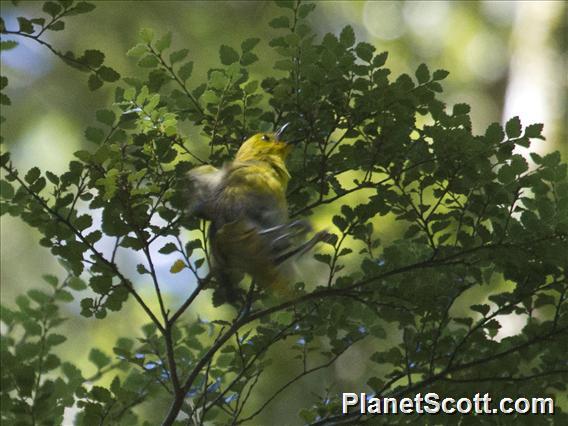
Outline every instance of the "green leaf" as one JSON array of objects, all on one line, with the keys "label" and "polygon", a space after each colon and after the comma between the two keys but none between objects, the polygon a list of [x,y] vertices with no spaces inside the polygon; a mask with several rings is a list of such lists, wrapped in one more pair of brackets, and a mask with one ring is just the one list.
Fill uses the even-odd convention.
[{"label": "green leaf", "polygon": [[79,277],[73,276],[67,280],[67,283],[68,287],[74,290],[79,291],[86,289],[87,287],[86,283],[81,279]]},{"label": "green leaf", "polygon": [[355,35],[352,26],[348,25],[349,26],[345,26],[341,32],[340,37],[340,42],[343,46],[350,47],[355,43]]},{"label": "green leaf", "polygon": [[356,45],[355,51],[358,57],[367,62],[371,62],[375,48],[374,46],[368,43],[364,42],[361,42]]},{"label": "green leaf", "polygon": [[159,249],[159,252],[163,254],[169,254],[175,252],[177,249],[176,245],[174,243],[168,242],[170,243],[166,243],[163,247]]},{"label": "green leaf", "polygon": [[430,72],[426,64],[422,63],[423,64],[420,64],[415,73],[415,75],[419,84],[423,84],[429,81],[430,79]]},{"label": "green leaf", "polygon": [[18,46],[18,42],[13,40],[0,40],[0,51],[5,51],[10,50]]},{"label": "green leaf", "polygon": [[104,131],[98,128],[88,127],[85,131],[85,135],[86,139],[97,144],[99,144],[104,138],[105,136]]},{"label": "green leaf", "polygon": [[149,44],[152,42],[154,35],[154,33],[152,29],[148,28],[143,28],[139,31],[139,35],[142,40],[146,43]]},{"label": "green leaf", "polygon": [[290,9],[294,9],[295,3],[297,3],[293,0],[276,0],[275,2],[278,7],[283,8]]},{"label": "green leaf", "polygon": [[282,16],[275,18],[270,21],[269,24],[272,28],[289,28],[290,26],[290,21],[288,17],[286,16]]},{"label": "green leaf", "polygon": [[158,58],[153,55],[152,53],[148,53],[139,60],[137,64],[139,67],[146,68],[153,68],[157,66],[158,66],[159,62]]},{"label": "green leaf", "polygon": [[95,9],[96,7],[93,3],[83,2],[79,2],[65,14],[69,15],[67,16],[82,14],[87,13]]},{"label": "green leaf", "polygon": [[229,65],[231,64],[239,61],[239,56],[237,52],[232,48],[226,45],[221,45],[219,52],[221,62],[225,65]]},{"label": "green leaf", "polygon": [[136,269],[139,274],[145,274],[149,273],[148,269],[142,264],[137,264]]},{"label": "green leaf", "polygon": [[480,313],[484,316],[486,316],[488,312],[489,314],[490,308],[490,306],[486,304],[474,304],[476,305],[471,305],[470,308],[472,310]]},{"label": "green leaf", "polygon": [[248,52],[252,50],[260,41],[260,38],[250,38],[248,39],[247,39],[241,43],[241,48],[243,52]]},{"label": "green leaf", "polygon": [[93,298],[85,298],[80,301],[81,308],[81,315],[87,317],[91,317],[93,314],[93,308],[94,302]]},{"label": "green leaf", "polygon": [[51,1],[46,1],[41,9],[52,17],[55,17],[62,9],[60,5],[56,3]]},{"label": "green leaf", "polygon": [[488,141],[495,144],[500,142],[504,140],[505,134],[501,126],[497,123],[491,123],[493,124],[489,125],[485,133],[485,137],[489,140]]},{"label": "green leaf", "polygon": [[240,61],[241,65],[246,66],[250,65],[258,60],[258,56],[253,53],[249,52],[245,52],[242,56]]},{"label": "green leaf", "polygon": [[332,221],[337,228],[342,231],[346,229],[348,225],[347,221],[341,216],[340,216],[337,215],[332,217]]},{"label": "green leaf", "polygon": [[132,57],[140,57],[146,53],[148,52],[148,48],[146,44],[140,43],[139,43],[127,51],[127,56]]},{"label": "green leaf", "polygon": [[82,231],[92,226],[93,222],[92,217],[86,214],[79,216],[75,221],[75,226],[78,230]]},{"label": "green leaf", "polygon": [[90,392],[90,396],[95,400],[104,403],[110,403],[112,400],[112,396],[109,390],[105,388],[98,386],[93,386]]},{"label": "green leaf", "polygon": [[111,359],[107,355],[97,348],[92,348],[88,356],[89,361],[93,363],[99,370],[111,363]]},{"label": "green leaf", "polygon": [[525,136],[529,138],[532,138],[545,139],[543,135],[542,137],[543,124],[539,123],[535,124],[532,124],[526,127],[525,130]]},{"label": "green leaf", "polygon": [[464,115],[469,113],[471,108],[468,104],[464,103],[459,103],[454,105],[452,115],[456,116],[460,115]]},{"label": "green leaf", "polygon": [[518,116],[516,116],[507,121],[506,125],[505,126],[505,130],[508,138],[510,139],[519,137],[521,134],[522,128],[520,120]]},{"label": "green leaf", "polygon": [[173,275],[174,274],[181,272],[182,270],[186,268],[186,266],[182,259],[178,259],[172,265],[170,269],[170,271]]},{"label": "green leaf", "polygon": [[23,17],[18,17],[17,20],[19,24],[19,31],[23,33],[30,34],[32,34],[34,31],[33,25],[30,20],[27,19]]},{"label": "green leaf", "polygon": [[105,308],[106,308],[112,311],[119,311],[122,307],[125,301],[127,300],[129,293],[125,286],[121,285],[122,286],[115,287],[112,292],[107,299],[105,303]]},{"label": "green leaf", "polygon": [[512,182],[515,178],[515,173],[512,167],[511,166],[506,164],[501,167],[498,172],[498,178],[500,182],[504,184],[508,184]]},{"label": "green leaf", "polygon": [[108,293],[112,286],[112,277],[105,275],[94,275],[89,279],[89,284],[92,290],[98,294],[104,295]]},{"label": "green leaf", "polygon": [[189,52],[189,49],[182,49],[174,52],[170,54],[170,61],[172,65],[175,63],[185,59]]},{"label": "green leaf", "polygon": [[46,275],[42,275],[42,277],[47,283],[53,287],[57,287],[57,286],[59,282],[57,277],[53,275],[49,274],[44,274]]},{"label": "green leaf", "polygon": [[2,93],[0,95],[0,104],[3,105],[11,105],[11,101],[9,97],[6,94]]},{"label": "green leaf", "polygon": [[377,68],[381,67],[385,64],[388,57],[388,51],[387,53],[386,51],[379,54],[374,57],[372,62],[373,66],[377,67]]},{"label": "green leaf", "polygon": [[244,92],[249,95],[253,94],[258,88],[258,81],[254,80],[253,81],[249,81],[244,87]]},{"label": "green leaf", "polygon": [[93,68],[98,68],[104,61],[105,55],[101,52],[97,50],[93,50],[89,49],[91,50],[85,50],[85,51],[82,58],[85,63],[89,66]]},{"label": "green leaf", "polygon": [[298,14],[299,18],[303,19],[307,17],[309,13],[311,13],[315,8],[316,7],[315,3],[304,3],[306,4],[301,4],[298,9]]},{"label": "green leaf", "polygon": [[14,195],[14,190],[10,183],[4,180],[0,180],[0,197],[6,199],[12,199]]},{"label": "green leaf", "polygon": [[46,341],[47,345],[50,346],[55,346],[65,342],[67,339],[65,336],[57,334],[51,334],[47,336]]},{"label": "green leaf", "polygon": [[190,62],[186,62],[183,66],[182,65],[178,71],[178,75],[184,82],[191,76],[193,69],[193,61],[188,61]]},{"label": "green leaf", "polygon": [[98,89],[103,86],[103,81],[98,77],[94,74],[91,74],[88,80],[88,86],[91,91],[94,91]]},{"label": "green leaf", "polygon": [[331,256],[332,255],[327,254],[315,253],[313,256],[315,260],[320,261],[318,262],[324,263],[329,265],[330,264],[332,259]]},{"label": "green leaf", "polygon": [[24,178],[27,183],[30,184],[37,180],[40,175],[40,169],[37,167],[32,167],[27,173]]},{"label": "green leaf", "polygon": [[110,110],[104,109],[96,111],[96,117],[97,121],[112,127],[116,118],[114,112]]},{"label": "green leaf", "polygon": [[443,69],[439,69],[435,71],[434,72],[432,76],[432,80],[437,81],[445,79],[449,74],[449,71]]},{"label": "green leaf", "polygon": [[120,74],[113,69],[109,67],[105,66],[101,66],[97,71],[97,75],[104,81],[108,82],[112,82],[116,81],[120,78]]},{"label": "green leaf", "polygon": [[168,32],[158,40],[156,41],[155,46],[156,50],[160,53],[171,46],[172,34],[171,32]]},{"label": "green leaf", "polygon": [[47,28],[52,31],[60,31],[64,29],[65,27],[65,22],[60,20],[57,21],[49,25]]},{"label": "green leaf", "polygon": [[527,162],[522,155],[514,155],[511,159],[511,167],[512,171],[515,175],[519,175],[527,171],[528,169],[528,164]]}]

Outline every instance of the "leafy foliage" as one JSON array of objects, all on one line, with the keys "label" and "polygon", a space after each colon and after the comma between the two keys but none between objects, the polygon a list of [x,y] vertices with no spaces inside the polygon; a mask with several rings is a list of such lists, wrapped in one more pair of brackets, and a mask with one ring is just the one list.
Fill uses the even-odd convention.
[{"label": "leafy foliage", "polygon": [[[390,76],[386,52],[377,53],[371,43],[357,42],[351,26],[318,40],[305,20],[315,5],[289,1],[278,2],[283,13],[268,24],[280,34],[268,42],[281,58],[274,64],[274,74],[258,82],[249,71],[259,59],[253,50],[262,41],[253,37],[236,46],[220,46],[218,67],[208,71],[205,82],[195,80],[189,48],[173,49],[173,34],[157,35],[150,29],[140,30],[140,43],[128,51],[142,69],[139,76],[124,78],[103,63],[105,54],[89,49],[81,56],[60,53],[40,38],[43,32],[64,29],[62,18],[92,10],[90,3],[45,2],[43,10],[51,20],[19,18],[20,30],[7,30],[2,22],[2,33],[37,40],[74,67],[89,72],[89,89],[119,80],[113,105],[96,113],[96,124],[84,131],[92,149],[79,151],[61,176],[35,167],[22,174],[3,152],[2,212],[17,216],[42,233],[41,243],[63,262],[69,275],[61,285],[54,277],[45,277],[52,291],[33,290],[17,299],[17,309],[2,308],[2,320],[8,331],[2,338],[2,419],[16,424],[30,422],[60,423],[64,408],[77,403],[79,424],[134,424],[134,406],[165,396],[172,402],[163,424],[173,424],[180,413],[194,422],[239,423],[255,419],[281,392],[311,374],[329,366],[354,345],[376,348],[367,355],[367,392],[380,396],[400,396],[426,389],[451,396],[487,391],[495,395],[554,395],[566,390],[567,309],[568,195],[567,167],[556,152],[543,156],[531,153],[531,164],[515,150],[543,138],[541,124],[524,127],[517,116],[504,125],[492,124],[483,135],[472,135],[468,104],[458,104],[449,109],[438,97],[448,72],[420,65],[413,75]],[[232,157],[245,137],[289,121],[301,145],[292,155],[289,197],[292,217],[309,215],[327,206],[335,230],[327,248],[313,256],[325,267],[325,280],[297,284],[293,298],[278,302],[258,297],[250,286],[247,302],[231,320],[192,320],[182,315],[213,282],[208,273],[207,225],[185,214],[185,172],[201,163],[218,165]],[[148,319],[142,340],[119,339],[111,356],[94,347],[88,359],[99,369],[95,377],[85,379],[77,368],[53,354],[52,348],[66,339],[51,331],[61,323],[58,304],[77,297],[81,297],[81,314],[101,318],[121,309],[130,297],[144,310]],[[165,302],[155,264],[155,250],[171,257],[170,273],[191,275],[198,286],[174,311]],[[289,379],[266,396],[251,397],[272,359],[270,349],[277,344],[286,346],[291,368]],[[331,424],[340,420],[337,389],[300,413],[306,423]],[[117,252],[136,252],[145,260],[136,267],[140,277],[128,277],[116,259]],[[152,281],[160,312],[154,312],[132,284],[142,277]],[[503,320],[513,313],[524,319],[524,329],[509,337],[496,338]],[[378,239],[383,222],[395,221],[402,237],[386,244]],[[90,384],[115,367],[123,370],[108,387]],[[180,131],[180,123],[200,129],[201,137],[192,141]],[[468,302],[472,290],[482,289],[486,299],[474,304]],[[345,200],[353,193],[366,194],[365,201],[356,205]],[[392,423],[412,423],[413,417],[391,417]],[[94,211],[101,211],[102,222],[98,227]]]}]

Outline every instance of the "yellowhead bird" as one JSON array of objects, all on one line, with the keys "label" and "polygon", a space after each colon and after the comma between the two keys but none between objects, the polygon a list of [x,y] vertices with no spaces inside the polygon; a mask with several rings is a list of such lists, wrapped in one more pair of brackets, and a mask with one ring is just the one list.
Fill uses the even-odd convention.
[{"label": "yellowhead bird", "polygon": [[283,287],[285,279],[281,264],[293,256],[308,250],[328,235],[325,231],[319,232],[311,240],[295,246],[295,240],[310,230],[309,224],[302,221],[289,222],[286,190],[290,175],[284,161],[294,145],[281,139],[287,124],[274,133],[262,133],[254,135],[243,143],[232,162],[219,169],[209,165],[197,167],[189,172],[192,191],[190,195],[192,199],[190,212],[211,222],[209,230],[214,275],[220,285],[213,301],[218,304],[226,300],[234,302],[237,295],[237,285],[244,273],[248,273],[259,286],[265,288],[269,286]]}]

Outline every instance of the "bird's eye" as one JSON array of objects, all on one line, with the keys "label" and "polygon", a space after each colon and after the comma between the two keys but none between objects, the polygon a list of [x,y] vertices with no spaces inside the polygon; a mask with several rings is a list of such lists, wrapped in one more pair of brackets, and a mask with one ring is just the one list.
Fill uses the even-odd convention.
[{"label": "bird's eye", "polygon": [[260,138],[264,141],[269,141],[269,137],[266,135],[264,135]]}]

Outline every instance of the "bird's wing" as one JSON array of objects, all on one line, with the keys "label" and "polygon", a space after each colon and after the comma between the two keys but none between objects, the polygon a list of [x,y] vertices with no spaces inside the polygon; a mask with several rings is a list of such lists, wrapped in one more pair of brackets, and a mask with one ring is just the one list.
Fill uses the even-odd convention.
[{"label": "bird's wing", "polygon": [[208,220],[213,220],[214,200],[216,195],[225,175],[225,170],[209,165],[204,165],[192,169],[188,174],[188,196],[189,204],[188,209],[190,214],[194,214]]},{"label": "bird's wing", "polygon": [[237,220],[244,219],[258,228],[268,228],[285,223],[288,217],[287,206],[284,190],[286,190],[275,177],[274,172],[266,166],[253,163],[234,163],[225,169],[225,174],[216,194],[216,221],[219,228],[223,225]]}]

